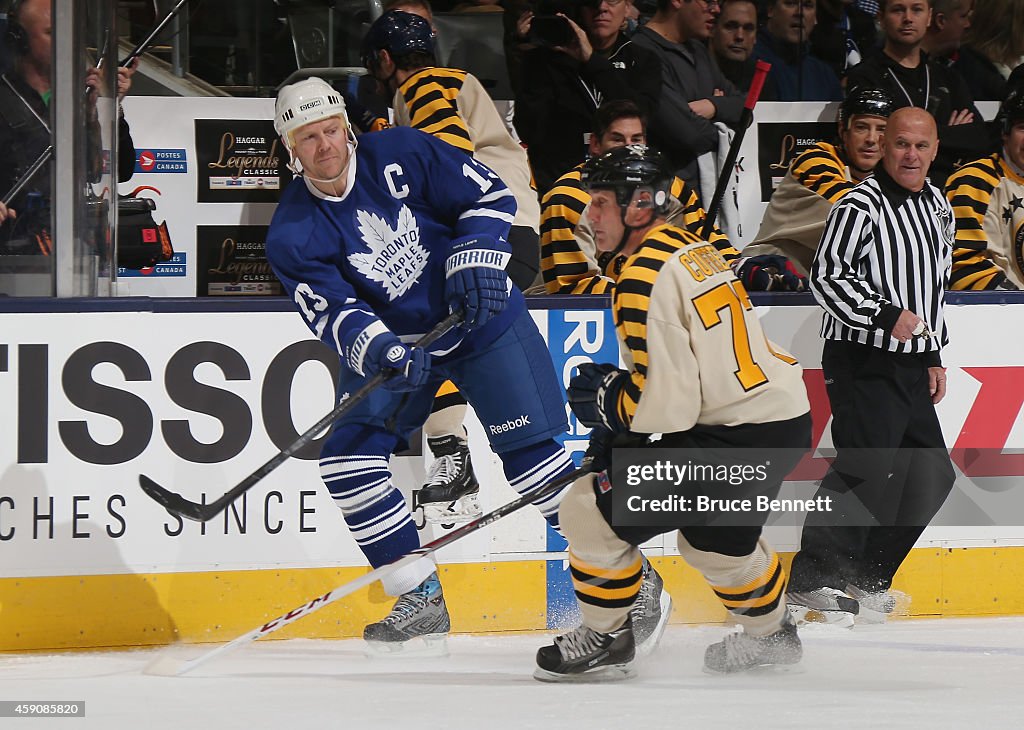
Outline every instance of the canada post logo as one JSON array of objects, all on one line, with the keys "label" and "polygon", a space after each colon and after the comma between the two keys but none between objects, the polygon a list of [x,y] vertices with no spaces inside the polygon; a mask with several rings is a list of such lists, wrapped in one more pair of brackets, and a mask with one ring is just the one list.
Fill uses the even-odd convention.
[{"label": "canada post logo", "polygon": [[147,267],[140,269],[132,269],[118,268],[118,277],[155,277],[159,278],[168,277],[183,277],[187,275],[186,253],[182,252],[175,252],[170,261],[164,262],[158,262],[154,267]]},{"label": "canada post logo", "polygon": [[186,149],[167,149],[147,148],[139,150],[135,169],[135,173],[188,173]]}]

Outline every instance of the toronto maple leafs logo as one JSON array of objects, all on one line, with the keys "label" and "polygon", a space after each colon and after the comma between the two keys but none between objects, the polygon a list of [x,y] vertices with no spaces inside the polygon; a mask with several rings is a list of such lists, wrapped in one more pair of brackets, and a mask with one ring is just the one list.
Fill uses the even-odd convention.
[{"label": "toronto maple leafs logo", "polygon": [[398,215],[397,225],[394,229],[386,220],[372,212],[357,210],[356,214],[359,232],[368,249],[369,253],[354,253],[349,256],[349,261],[355,269],[367,279],[383,286],[391,302],[406,293],[419,278],[426,267],[429,253],[420,243],[420,232],[416,219],[409,208],[403,205]]}]

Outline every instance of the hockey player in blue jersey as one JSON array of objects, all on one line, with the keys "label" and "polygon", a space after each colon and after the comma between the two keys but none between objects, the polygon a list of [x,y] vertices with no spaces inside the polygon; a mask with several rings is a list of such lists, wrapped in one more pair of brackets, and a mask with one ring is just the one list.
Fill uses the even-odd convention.
[{"label": "hockey player in blue jersey", "polygon": [[[412,128],[393,128],[357,139],[351,133],[341,95],[322,79],[312,78],[284,87],[277,98],[275,125],[299,175],[283,192],[267,237],[267,257],[310,329],[342,358],[339,394],[354,392],[366,379],[386,369],[396,373],[351,412],[336,423],[321,452],[320,474],[364,555],[377,568],[420,546],[418,533],[404,497],[393,484],[388,460],[427,418],[437,387],[448,378],[456,383],[478,415],[510,484],[523,494],[570,472],[574,465],[554,438],[568,429],[561,391],[546,345],[526,309],[522,293],[510,283],[504,269],[511,255],[506,237],[516,209],[514,196],[489,169],[442,141]],[[365,628],[364,639],[389,648],[409,640],[442,641],[451,626],[433,561],[425,558],[383,579],[385,591],[399,597],[388,617]],[[464,311],[464,324],[436,341],[427,352],[409,345],[454,310]],[[535,503],[548,522],[557,529],[560,494],[548,495]]]}]

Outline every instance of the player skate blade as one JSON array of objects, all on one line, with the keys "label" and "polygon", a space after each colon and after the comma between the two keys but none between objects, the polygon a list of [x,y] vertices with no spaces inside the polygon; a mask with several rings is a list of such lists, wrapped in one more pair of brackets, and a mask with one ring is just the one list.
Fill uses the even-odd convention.
[{"label": "player skate blade", "polygon": [[648,656],[656,649],[667,626],[671,614],[672,606],[672,599],[670,595],[667,591],[662,591],[659,601],[661,610],[659,621],[652,635],[642,642],[637,644],[635,649],[636,657],[640,658]]},{"label": "player skate blade", "polygon": [[866,607],[862,604],[859,611],[854,620],[854,624],[872,625],[885,624],[890,614],[886,613]]},{"label": "player skate blade", "polygon": [[482,512],[477,494],[469,494],[453,502],[433,503],[422,504],[424,518],[427,523],[447,525],[460,524],[471,521],[481,516]]},{"label": "player skate blade", "polygon": [[798,606],[790,604],[788,608],[790,614],[797,626],[804,626],[808,624],[822,624],[846,628],[852,628],[855,622],[854,615],[848,612],[840,611],[824,611],[816,609],[811,609],[805,606]]},{"label": "player skate blade", "polygon": [[800,674],[805,673],[805,668],[798,662],[788,664],[772,664],[758,665],[744,670],[729,672],[723,672],[712,669],[705,665],[703,669],[704,674],[723,677],[730,676],[754,676]]},{"label": "player skate blade", "polygon": [[533,676],[536,680],[547,683],[601,683],[623,681],[636,676],[636,671],[630,664],[607,665],[587,672],[571,674],[562,674],[554,673],[539,667],[535,668]]},{"label": "player skate blade", "polygon": [[366,649],[365,653],[368,658],[389,660],[396,659],[445,657],[449,656],[447,641],[447,634],[433,634],[413,638],[403,642],[393,642],[365,641]]}]

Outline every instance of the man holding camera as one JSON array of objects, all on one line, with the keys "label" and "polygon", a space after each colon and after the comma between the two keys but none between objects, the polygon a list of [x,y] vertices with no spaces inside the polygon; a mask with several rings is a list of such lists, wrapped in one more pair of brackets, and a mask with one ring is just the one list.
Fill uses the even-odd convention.
[{"label": "man holding camera", "polygon": [[517,39],[528,48],[523,55],[520,78],[522,86],[516,98],[514,123],[520,137],[526,146],[540,196],[549,190],[560,175],[586,158],[593,115],[602,102],[617,99],[630,99],[648,114],[654,110],[661,88],[661,65],[654,53],[637,47],[622,31],[632,0],[542,0],[534,12],[528,11],[520,18],[517,28]]}]

